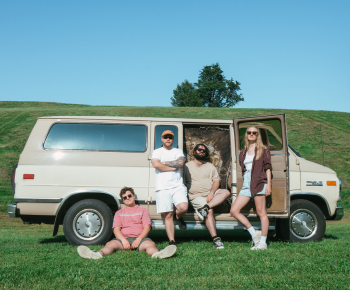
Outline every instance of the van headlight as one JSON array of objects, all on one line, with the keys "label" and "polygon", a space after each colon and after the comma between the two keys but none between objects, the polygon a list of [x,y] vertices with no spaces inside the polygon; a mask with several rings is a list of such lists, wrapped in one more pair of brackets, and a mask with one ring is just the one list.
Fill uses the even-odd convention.
[{"label": "van headlight", "polygon": [[342,184],[340,177],[339,179],[339,195],[338,202],[342,201],[341,200],[341,196]]}]

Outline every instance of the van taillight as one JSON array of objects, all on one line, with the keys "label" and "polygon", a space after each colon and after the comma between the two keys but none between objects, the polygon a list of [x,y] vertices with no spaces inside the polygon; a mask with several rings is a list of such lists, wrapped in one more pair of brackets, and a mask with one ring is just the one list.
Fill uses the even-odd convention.
[{"label": "van taillight", "polygon": [[23,174],[23,179],[34,179],[34,174]]}]

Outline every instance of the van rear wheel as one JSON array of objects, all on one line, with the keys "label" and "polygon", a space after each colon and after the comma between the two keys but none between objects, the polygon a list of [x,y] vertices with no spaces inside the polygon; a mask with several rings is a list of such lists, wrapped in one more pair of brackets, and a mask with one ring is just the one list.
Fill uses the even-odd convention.
[{"label": "van rear wheel", "polygon": [[63,226],[64,233],[67,240],[71,245],[86,245],[105,244],[111,236],[112,232],[112,225],[113,217],[111,209],[105,203],[95,199],[86,199],[78,202],[69,209],[64,217]]},{"label": "van rear wheel", "polygon": [[322,212],[317,205],[307,200],[298,199],[291,201],[290,212],[290,217],[287,219],[279,219],[278,221],[277,232],[278,236],[287,242],[298,242],[302,243],[312,241],[321,241],[324,235],[326,228],[326,223],[325,218]]}]

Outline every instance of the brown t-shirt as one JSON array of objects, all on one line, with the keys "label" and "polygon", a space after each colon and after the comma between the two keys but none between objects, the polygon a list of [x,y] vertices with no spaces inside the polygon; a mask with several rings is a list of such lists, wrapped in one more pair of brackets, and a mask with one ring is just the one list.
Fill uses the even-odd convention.
[{"label": "brown t-shirt", "polygon": [[[267,183],[267,179],[266,170],[270,169],[272,173],[272,170],[271,157],[269,149],[265,148],[263,149],[262,156],[257,160],[256,161],[257,152],[257,148],[255,148],[255,153],[252,166],[251,181],[250,186],[251,194],[254,195],[261,191],[266,183]],[[244,164],[244,160],[246,155],[246,151],[244,149],[240,151],[239,160],[242,170],[242,176],[247,170]]]},{"label": "brown t-shirt", "polygon": [[189,192],[189,200],[192,200],[197,197],[205,197],[209,194],[213,184],[213,180],[220,180],[219,175],[214,165],[206,161],[202,166],[197,166],[193,161],[189,161],[191,162],[186,163],[183,170],[184,174],[184,182]]}]

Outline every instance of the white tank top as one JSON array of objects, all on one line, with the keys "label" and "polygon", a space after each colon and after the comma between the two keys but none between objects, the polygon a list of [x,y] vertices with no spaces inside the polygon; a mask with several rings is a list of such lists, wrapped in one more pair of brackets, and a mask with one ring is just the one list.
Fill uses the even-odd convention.
[{"label": "white tank top", "polygon": [[247,170],[251,170],[252,169],[252,165],[255,154],[251,155],[250,156],[247,152],[244,162],[244,164]]}]

